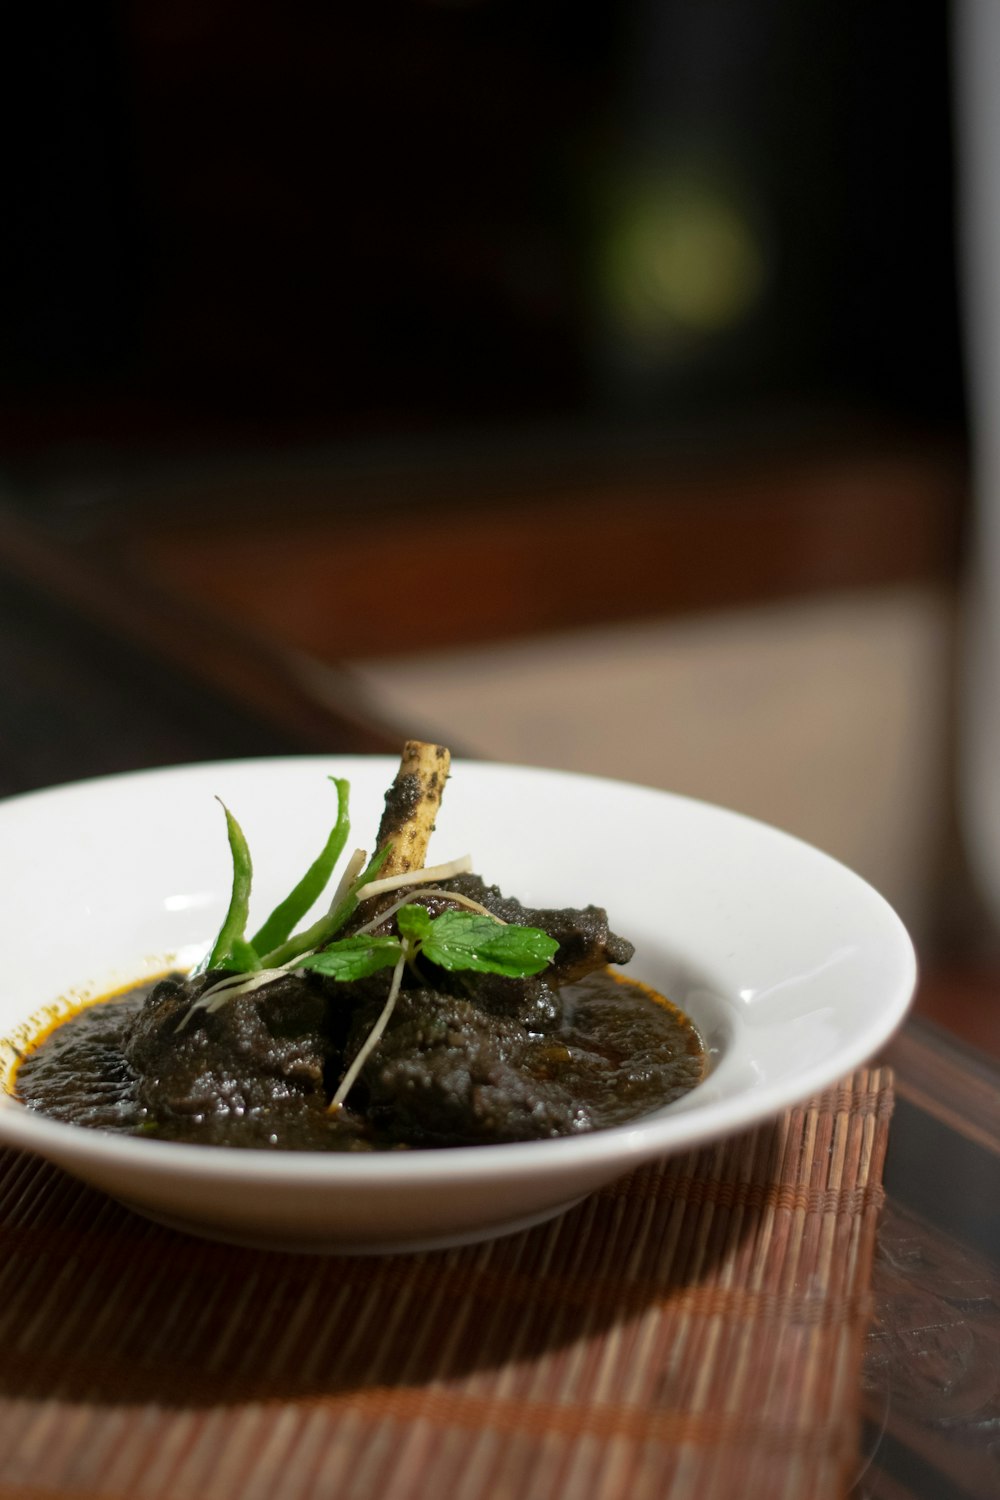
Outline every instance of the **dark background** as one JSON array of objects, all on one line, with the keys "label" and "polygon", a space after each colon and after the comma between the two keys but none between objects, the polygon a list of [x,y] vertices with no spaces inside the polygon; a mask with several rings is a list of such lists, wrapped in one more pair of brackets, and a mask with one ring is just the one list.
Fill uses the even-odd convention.
[{"label": "dark background", "polygon": [[[63,464],[115,454],[427,439],[442,446],[471,430],[678,428],[693,420],[739,423],[753,410],[862,413],[923,428],[960,426],[963,412],[954,279],[948,8],[899,0],[735,0],[393,0],[374,6],[267,0],[38,0],[0,22],[7,120],[0,370],[0,462],[23,485]],[[679,184],[738,222],[752,261],[749,293],[722,319],[679,321],[643,291],[644,257],[691,212]],[[639,224],[646,250],[629,259],[629,235]]]}]

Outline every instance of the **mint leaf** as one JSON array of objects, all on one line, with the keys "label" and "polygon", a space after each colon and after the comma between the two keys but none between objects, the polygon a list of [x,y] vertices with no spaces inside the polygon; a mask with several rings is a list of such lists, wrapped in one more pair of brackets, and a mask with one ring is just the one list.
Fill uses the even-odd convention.
[{"label": "mint leaf", "polygon": [[555,954],[559,943],[541,929],[502,923],[489,916],[465,911],[447,910],[434,920],[424,906],[411,902],[399,909],[396,919],[399,936],[356,935],[330,942],[320,951],[304,957],[297,966],[340,981],[355,981],[397,964],[405,944],[412,962],[420,954],[433,964],[451,971],[473,970],[520,978],[540,972]]},{"label": "mint leaf", "polygon": [[417,903],[411,903],[400,908],[396,918],[398,930],[405,938],[422,943],[431,934],[433,925],[432,920],[426,908]]},{"label": "mint leaf", "polygon": [[[505,925],[490,917],[466,911],[450,910],[429,923],[429,930],[421,943],[421,951],[428,960],[448,970],[470,970],[500,974],[510,977],[524,977],[538,973],[546,967],[558,949],[559,943],[541,929],[511,924]],[[402,908],[399,918],[411,908]]]},{"label": "mint leaf", "polygon": [[303,958],[297,967],[314,971],[339,981],[354,981],[395,965],[403,948],[398,938],[387,936],[360,935],[346,938],[333,942],[321,951]]}]

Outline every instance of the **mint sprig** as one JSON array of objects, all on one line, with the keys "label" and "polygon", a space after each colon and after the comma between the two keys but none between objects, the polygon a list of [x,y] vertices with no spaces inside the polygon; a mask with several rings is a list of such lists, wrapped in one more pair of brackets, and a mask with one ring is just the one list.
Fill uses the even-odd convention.
[{"label": "mint sprig", "polygon": [[333,942],[322,951],[304,958],[296,967],[304,969],[312,969],[338,981],[350,982],[365,978],[383,969],[393,967],[401,957],[402,946],[398,938],[390,936],[352,936]]},{"label": "mint sprig", "polygon": [[448,971],[476,971],[512,977],[528,977],[544,970],[560,945],[542,929],[503,923],[490,916],[462,910],[448,910],[433,919],[424,906],[412,902],[399,910],[396,918],[399,936],[356,936],[329,943],[323,950],[303,958],[298,966],[340,980],[358,979],[394,965],[404,953],[412,964],[421,954],[429,962]]},{"label": "mint sprig", "polygon": [[398,912],[397,924],[401,933],[419,946],[427,960],[447,970],[469,970],[521,977],[535,974],[545,969],[560,945],[542,929],[514,924],[503,924],[491,916],[460,910],[447,910],[433,920],[422,906],[411,904]]}]

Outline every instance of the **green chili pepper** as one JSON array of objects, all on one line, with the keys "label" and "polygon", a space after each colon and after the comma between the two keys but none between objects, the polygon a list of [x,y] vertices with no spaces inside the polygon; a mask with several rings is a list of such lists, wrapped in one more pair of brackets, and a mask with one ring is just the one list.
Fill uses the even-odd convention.
[{"label": "green chili pepper", "polygon": [[310,909],[326,887],[346,843],[350,829],[348,810],[349,782],[331,776],[338,798],[337,820],[323,850],[288,896],[277,906],[251,941],[255,954],[268,954],[288,939],[294,927]]},{"label": "green chili pepper", "polygon": [[365,869],[352,884],[349,890],[336,908],[319,919],[308,928],[291,937],[277,948],[261,956],[261,965],[266,968],[278,968],[286,965],[300,955],[320,947],[331,940],[341,928],[358,905],[360,892],[364,885],[375,878],[387,858],[392,846],[388,844],[373,855]]},{"label": "green chili pepper", "polygon": [[253,945],[243,939],[234,939],[231,944],[228,958],[222,962],[221,966],[232,969],[237,972],[251,974],[259,971],[263,966]]},{"label": "green chili pepper", "polygon": [[252,874],[252,863],[245,837],[238,823],[225,805],[220,803],[225,813],[228,837],[233,863],[233,883],[229,907],[218,935],[204,967],[208,969],[230,966],[225,961],[231,958],[233,944],[245,940],[244,936],[248,916]]}]

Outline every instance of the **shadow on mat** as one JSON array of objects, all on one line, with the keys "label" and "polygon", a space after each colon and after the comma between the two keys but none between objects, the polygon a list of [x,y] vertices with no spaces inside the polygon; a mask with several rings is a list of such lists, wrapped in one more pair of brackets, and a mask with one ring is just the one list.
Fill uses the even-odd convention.
[{"label": "shadow on mat", "polygon": [[0,1310],[7,1356],[0,1368],[0,1394],[25,1399],[51,1396],[104,1404],[156,1403],[184,1407],[417,1387],[544,1357],[595,1337],[699,1286],[758,1226],[778,1167],[778,1124],[698,1152],[649,1165],[592,1196],[557,1220],[506,1238],[460,1249],[383,1257],[321,1257],[243,1250],[185,1236],[147,1222],[49,1165],[12,1153],[0,1153],[0,1264],[4,1295]]}]

